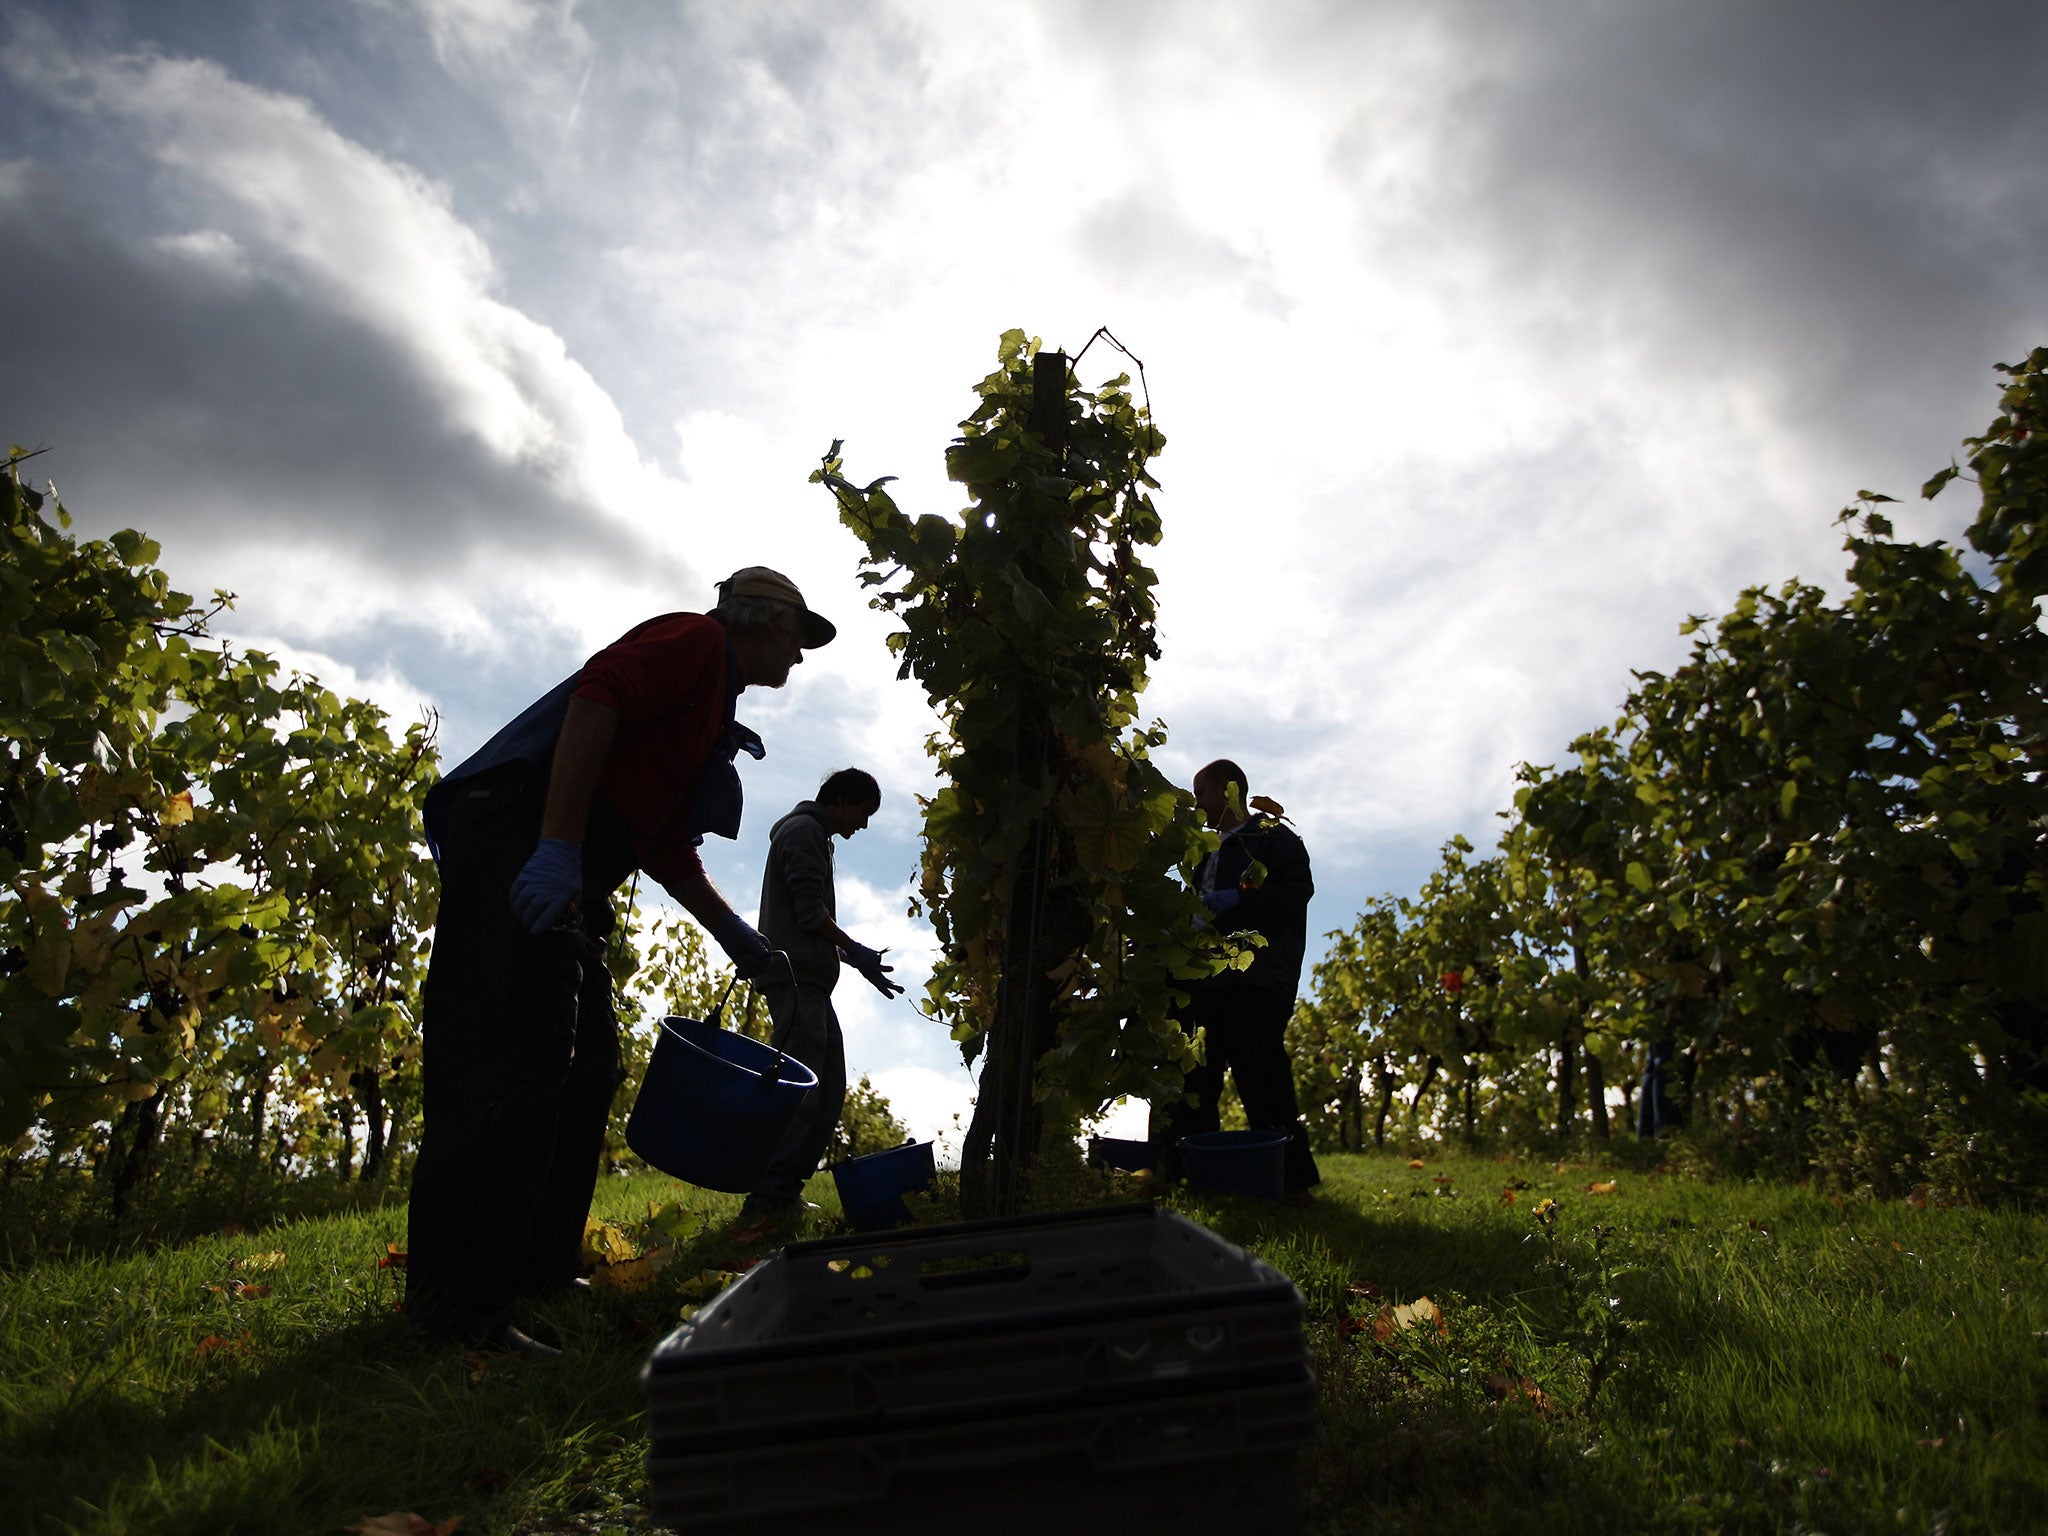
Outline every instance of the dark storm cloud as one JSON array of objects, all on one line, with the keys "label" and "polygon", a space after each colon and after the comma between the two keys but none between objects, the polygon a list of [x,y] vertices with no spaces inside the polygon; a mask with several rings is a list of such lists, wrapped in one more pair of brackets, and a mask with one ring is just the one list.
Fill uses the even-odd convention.
[{"label": "dark storm cloud", "polygon": [[495,540],[516,541],[523,554],[561,553],[591,532],[551,485],[446,428],[444,405],[389,343],[277,280],[110,235],[111,219],[97,216],[42,173],[5,204],[6,238],[0,241],[0,290],[8,293],[11,347],[34,363],[0,377],[0,419],[15,441],[56,448],[48,463],[68,498],[87,519],[133,521],[160,535],[274,542],[282,552],[337,547],[401,574],[459,559],[466,549]]},{"label": "dark storm cloud", "polygon": [[[2040,177],[2048,158],[2048,101],[2038,87],[2048,47],[2048,8],[2018,4],[1581,4],[1463,7],[1444,12],[1449,70],[1429,198],[1416,224],[1371,235],[1376,260],[1398,261],[1403,247],[1482,261],[1491,281],[1519,292],[1532,326],[1549,329],[1556,346],[1612,346],[1684,375],[1751,369],[1775,385],[1781,418],[1835,437],[1925,436],[1931,412],[1942,440],[1989,418],[1991,363],[2021,351],[2048,330],[2048,285],[2042,282],[2048,211]],[[1373,130],[1361,116],[1352,147]]]}]

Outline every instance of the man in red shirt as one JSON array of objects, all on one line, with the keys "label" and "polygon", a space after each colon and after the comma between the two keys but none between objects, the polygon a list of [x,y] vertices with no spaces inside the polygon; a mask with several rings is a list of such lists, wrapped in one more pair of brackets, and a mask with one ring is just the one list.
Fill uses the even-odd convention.
[{"label": "man in red shirt", "polygon": [[735,699],[747,687],[781,688],[806,649],[828,643],[835,631],[779,572],[752,566],[724,581],[710,614],[666,614],[636,626],[544,696],[436,785],[425,806],[428,839],[442,870],[442,896],[423,999],[423,1136],[411,1192],[406,1310],[424,1329],[472,1344],[554,1354],[511,1323],[518,1298],[580,1283],[582,1238],[612,1100],[623,1075],[604,942],[616,922],[608,897],[636,868],[654,877],[713,935],[744,979],[759,972],[769,949],[708,880],[697,850],[705,833],[736,837],[742,809],[736,754],[764,755],[760,738],[734,718]]}]

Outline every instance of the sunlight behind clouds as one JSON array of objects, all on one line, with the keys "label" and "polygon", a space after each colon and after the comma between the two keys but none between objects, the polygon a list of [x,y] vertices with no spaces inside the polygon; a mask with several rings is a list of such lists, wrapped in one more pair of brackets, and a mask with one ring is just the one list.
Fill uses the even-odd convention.
[{"label": "sunlight behind clouds", "polygon": [[[856,482],[886,475],[907,512],[959,512],[942,456],[1009,326],[1074,351],[1105,323],[1140,359],[1161,428],[1160,645],[1141,713],[1169,725],[1160,764],[1183,785],[1201,761],[1234,755],[1303,827],[1319,876],[1311,932],[1337,927],[1380,890],[1411,891],[1445,838],[1489,840],[1521,759],[1549,762],[1616,713],[1633,669],[1670,665],[1687,613],[1723,611],[1748,584],[1838,577],[1833,511],[1863,484],[1906,496],[1991,409],[1991,362],[2041,340],[2044,117],[2024,56],[1935,7],[1594,7],[1042,0],[994,9],[920,0],[754,7],[602,7],[559,0],[383,0],[324,13],[107,4],[94,30],[30,9],[10,19],[0,261],[23,354],[40,360],[3,401],[12,433],[58,445],[52,469],[82,520],[156,533],[177,586],[241,592],[232,623],[352,686],[441,707],[454,759],[593,651],[651,613],[708,606],[716,579],[757,562],[784,570],[841,631],[780,690],[740,701],[771,755],[748,769],[744,836],[705,848],[716,879],[749,908],[770,823],[833,766],[864,765],[884,784],[883,815],[841,853],[842,902],[904,958],[929,965],[929,934],[907,917],[933,719],[854,578],[858,548],[809,474],[836,438]],[[848,1035],[935,1104],[958,1056],[935,1026],[855,985]],[[1953,533],[1958,510],[1901,508],[1902,532]],[[1087,388],[1132,365],[1101,342],[1078,367]]]}]

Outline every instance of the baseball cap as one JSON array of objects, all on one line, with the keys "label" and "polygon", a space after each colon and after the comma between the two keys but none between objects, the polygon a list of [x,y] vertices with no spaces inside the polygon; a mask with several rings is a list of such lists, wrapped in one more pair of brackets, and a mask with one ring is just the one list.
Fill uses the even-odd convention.
[{"label": "baseball cap", "polygon": [[808,649],[828,644],[836,636],[836,626],[808,608],[800,591],[786,575],[765,566],[754,566],[738,570],[717,586],[720,598],[737,597],[764,598],[788,604],[798,609],[802,630],[802,645]]}]

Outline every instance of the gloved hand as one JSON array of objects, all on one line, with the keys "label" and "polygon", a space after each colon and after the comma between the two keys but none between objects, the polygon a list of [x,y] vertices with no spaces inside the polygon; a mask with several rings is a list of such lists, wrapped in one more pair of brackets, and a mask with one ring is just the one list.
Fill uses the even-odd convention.
[{"label": "gloved hand", "polygon": [[762,977],[769,972],[771,959],[775,953],[757,931],[736,913],[731,913],[714,929],[713,936],[733,964],[735,973],[740,980],[749,981]]},{"label": "gloved hand", "polygon": [[888,978],[893,968],[883,963],[882,956],[886,951],[879,951],[850,940],[841,950],[843,958],[886,997],[895,997],[906,989]]},{"label": "gloved hand", "polygon": [[1233,886],[1202,893],[1200,899],[1210,913],[1220,915],[1228,912],[1238,905],[1241,898],[1241,892]]},{"label": "gloved hand", "polygon": [[581,844],[563,839],[542,839],[511,885],[508,897],[514,914],[529,932],[538,934],[555,925],[573,907],[581,893]]}]

